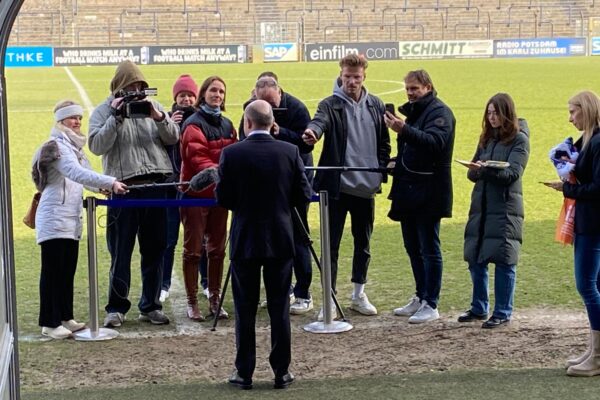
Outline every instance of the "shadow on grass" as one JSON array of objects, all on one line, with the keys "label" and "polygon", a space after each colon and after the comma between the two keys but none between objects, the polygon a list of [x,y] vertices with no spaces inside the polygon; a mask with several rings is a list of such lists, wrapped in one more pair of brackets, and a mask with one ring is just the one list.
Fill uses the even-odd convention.
[{"label": "shadow on grass", "polygon": [[349,398],[374,400],[375,399],[429,400],[438,399],[450,400],[481,399],[491,400],[524,399],[532,400],[573,399],[579,400],[598,399],[600,391],[600,378],[570,378],[565,375],[564,370],[550,369],[524,369],[520,370],[502,370],[437,372],[409,375],[324,380],[320,381],[298,381],[285,391],[273,390],[269,382],[256,382],[253,390],[244,392],[223,383],[217,384],[200,383],[173,385],[150,385],[120,388],[103,388],[45,392],[22,392],[22,399],[27,400],[81,399],[92,400],[116,399],[139,400],[166,399],[172,400],[197,398],[226,400],[231,399],[336,399],[345,400]]}]

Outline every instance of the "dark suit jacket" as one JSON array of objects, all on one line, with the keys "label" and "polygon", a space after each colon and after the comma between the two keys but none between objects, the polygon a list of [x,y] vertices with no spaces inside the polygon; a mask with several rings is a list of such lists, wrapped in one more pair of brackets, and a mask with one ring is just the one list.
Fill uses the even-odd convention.
[{"label": "dark suit jacket", "polygon": [[216,188],[217,202],[222,206],[233,211],[233,216],[230,237],[230,260],[242,260],[264,258],[288,259],[294,257],[294,238],[291,212],[295,206],[304,206],[311,199],[311,188],[304,173],[304,167],[297,147],[288,143],[276,140],[266,134],[254,134],[243,141],[227,147],[222,151],[219,167],[220,180]]}]

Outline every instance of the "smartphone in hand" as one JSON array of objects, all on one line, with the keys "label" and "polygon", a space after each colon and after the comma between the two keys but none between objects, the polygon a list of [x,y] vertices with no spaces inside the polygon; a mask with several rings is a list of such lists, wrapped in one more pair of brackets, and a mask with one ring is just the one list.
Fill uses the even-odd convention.
[{"label": "smartphone in hand", "polygon": [[396,115],[395,112],[395,108],[394,104],[390,103],[386,103],[385,105],[385,109],[386,111],[392,113],[390,114]]}]

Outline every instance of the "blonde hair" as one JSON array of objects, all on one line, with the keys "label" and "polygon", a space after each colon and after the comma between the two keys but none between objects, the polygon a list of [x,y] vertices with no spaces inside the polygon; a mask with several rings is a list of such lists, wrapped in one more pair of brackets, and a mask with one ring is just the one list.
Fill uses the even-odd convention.
[{"label": "blonde hair", "polygon": [[600,98],[593,91],[582,91],[571,98],[567,104],[580,108],[582,112],[583,128],[583,133],[582,138],[583,144],[583,148],[585,148],[590,140],[595,129],[600,127]]}]

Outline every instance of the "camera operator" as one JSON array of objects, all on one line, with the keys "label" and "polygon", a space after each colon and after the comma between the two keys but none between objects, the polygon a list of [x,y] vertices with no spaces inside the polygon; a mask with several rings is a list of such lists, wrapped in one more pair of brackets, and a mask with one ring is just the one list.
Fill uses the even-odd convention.
[{"label": "camera operator", "polygon": [[[256,99],[265,101],[272,105],[275,122],[271,131],[272,135],[275,139],[285,141],[298,147],[301,158],[305,166],[313,166],[312,146],[304,143],[302,136],[310,120],[310,115],[305,105],[297,98],[283,91],[279,85],[276,75],[270,72],[265,72],[258,76],[253,93],[253,98],[244,104],[244,108]],[[301,240],[302,227],[294,225],[295,239],[294,273],[296,280],[293,291],[295,299],[290,308],[290,313],[298,315],[307,313],[313,309],[313,302],[309,291],[312,279],[312,270],[309,247],[307,243]],[[308,231],[307,215],[308,211],[308,205],[297,207],[301,220]],[[243,116],[239,130],[241,139],[245,138]],[[312,185],[313,171],[305,171],[308,180]]]},{"label": "camera operator", "polygon": [[[95,155],[102,155],[104,173],[115,177],[128,185],[156,183],[163,182],[172,172],[171,164],[164,146],[178,143],[179,129],[157,101],[144,98],[143,91],[148,85],[140,69],[131,61],[123,61],[117,68],[110,85],[111,95],[95,109],[90,118],[89,139],[89,148]],[[111,261],[108,303],[105,308],[107,315],[103,324],[108,327],[120,327],[131,304],[128,298],[130,283],[130,268],[131,258],[137,235],[141,256],[142,292],[138,305],[141,313],[138,319],[156,324],[166,324],[170,321],[163,313],[161,304],[158,300],[161,286],[163,253],[166,247],[166,209],[150,207],[128,208],[108,207],[107,240]],[[119,199],[166,199],[165,190],[160,188],[134,190],[126,194],[112,197]],[[149,111],[145,118],[139,115],[139,109]],[[134,116],[132,103],[137,111]],[[131,92],[143,92],[135,96]]]}]

